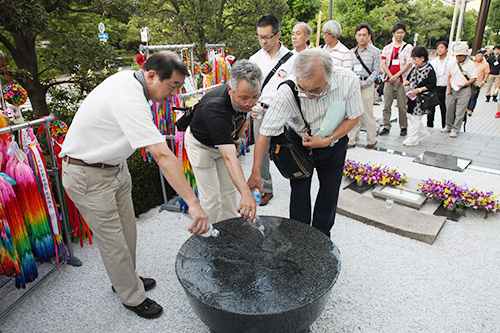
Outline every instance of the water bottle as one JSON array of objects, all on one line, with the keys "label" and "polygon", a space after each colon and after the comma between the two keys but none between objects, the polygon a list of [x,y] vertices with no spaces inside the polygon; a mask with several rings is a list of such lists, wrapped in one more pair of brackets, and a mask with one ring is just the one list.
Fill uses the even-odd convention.
[{"label": "water bottle", "polygon": [[220,232],[218,231],[220,230],[215,229],[211,223],[209,230],[205,233],[200,235],[203,237],[218,237]]},{"label": "water bottle", "polygon": [[[178,221],[183,230],[188,230],[188,229],[192,223],[192,219],[188,218],[188,214],[183,214],[181,213],[178,218]],[[215,229],[211,223],[208,231],[203,234],[199,236],[206,237],[218,237],[220,232],[218,231],[220,230]]]},{"label": "water bottle", "polygon": [[[251,226],[257,229],[264,235],[265,228],[262,222],[257,214],[256,214],[254,219],[253,222],[250,223]],[[258,189],[254,189],[252,192],[252,194],[256,202],[257,206],[259,206],[261,199],[261,194],[259,190]]]}]

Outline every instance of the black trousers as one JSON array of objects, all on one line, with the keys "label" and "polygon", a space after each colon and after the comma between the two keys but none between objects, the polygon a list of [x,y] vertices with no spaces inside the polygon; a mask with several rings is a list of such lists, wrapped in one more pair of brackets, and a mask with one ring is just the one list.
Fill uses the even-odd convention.
[{"label": "black trousers", "polygon": [[475,94],[471,94],[470,101],[469,99],[468,109],[473,111],[474,110],[477,103],[477,101],[479,93]]},{"label": "black trousers", "polygon": [[[446,87],[438,86],[436,86],[436,94],[439,100],[439,105],[441,113],[442,128],[446,127]],[[430,109],[427,115],[427,127],[434,127],[435,106],[434,108]]]},{"label": "black trousers", "polygon": [[[312,226],[330,237],[330,231],[334,224],[340,187],[342,179],[348,141],[347,135],[342,138],[332,147],[321,148],[313,149],[313,158],[319,181],[319,189],[314,206],[314,211],[312,215]],[[290,218],[311,225],[311,187],[312,175],[311,177],[302,179],[290,180],[291,191],[290,204]],[[300,136],[292,132],[292,135],[301,142]]]}]

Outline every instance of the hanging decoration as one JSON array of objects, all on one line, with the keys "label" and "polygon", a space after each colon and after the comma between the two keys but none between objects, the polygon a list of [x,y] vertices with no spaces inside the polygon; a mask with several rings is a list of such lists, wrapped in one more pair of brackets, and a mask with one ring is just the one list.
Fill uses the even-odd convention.
[{"label": "hanging decoration", "polygon": [[141,53],[138,55],[137,55],[136,59],[136,63],[140,66],[142,67],[146,61],[147,59],[145,55]]},{"label": "hanging decoration", "polygon": [[4,97],[7,102],[15,106],[19,106],[23,104],[27,101],[28,95],[26,91],[23,87],[18,84],[11,84],[4,89]]},{"label": "hanging decoration", "polygon": [[3,72],[7,78],[9,85],[4,89],[3,94],[4,99],[9,103],[15,106],[18,106],[23,104],[27,101],[28,95],[26,91],[23,87],[18,84],[13,84],[10,77],[2,52],[0,51],[1,64]]}]

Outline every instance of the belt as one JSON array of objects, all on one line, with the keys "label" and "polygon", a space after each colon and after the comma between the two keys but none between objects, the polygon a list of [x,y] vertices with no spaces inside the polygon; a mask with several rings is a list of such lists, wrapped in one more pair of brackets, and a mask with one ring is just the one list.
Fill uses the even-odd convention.
[{"label": "belt", "polygon": [[102,168],[100,169],[107,168],[114,168],[118,166],[119,165],[111,165],[103,163],[99,163],[89,164],[79,159],[72,158],[67,156],[66,155],[63,159],[64,161],[70,163],[68,164],[72,164],[82,166],[92,167],[97,168]]}]

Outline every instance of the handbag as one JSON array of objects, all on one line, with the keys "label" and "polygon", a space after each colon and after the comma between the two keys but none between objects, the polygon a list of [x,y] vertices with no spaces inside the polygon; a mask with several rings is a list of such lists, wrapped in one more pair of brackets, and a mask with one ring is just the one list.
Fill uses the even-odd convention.
[{"label": "handbag", "polygon": [[[311,176],[314,167],[314,163],[312,157],[312,151],[300,145],[292,136],[291,129],[285,127],[283,133],[278,136],[271,137],[269,149],[270,158],[275,164],[282,176],[288,179],[296,179],[307,178]],[[292,91],[309,134],[311,133],[309,125],[305,120],[300,107],[300,102],[298,97],[298,93],[295,88],[295,83],[289,80],[285,80],[283,83],[288,85]]]},{"label": "handbag", "polygon": [[418,96],[421,102],[421,106],[423,110],[427,110],[431,109],[436,106],[439,105],[439,99],[435,91],[427,91],[420,93]]},{"label": "handbag", "polygon": [[383,81],[378,85],[377,90],[377,92],[379,95],[380,96],[384,95],[383,94],[384,87],[385,83],[385,81]]}]

